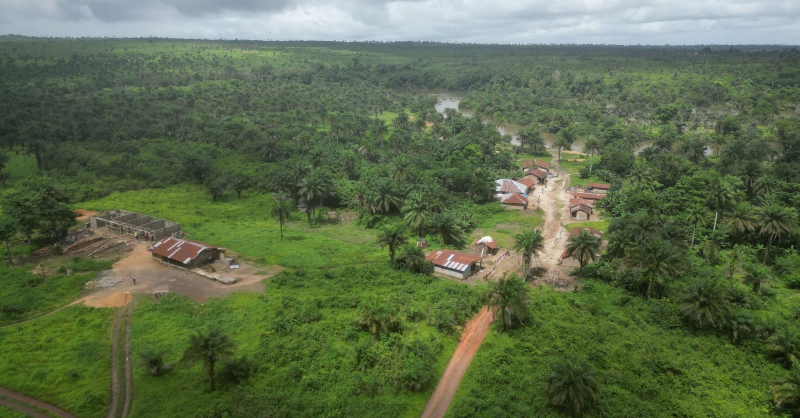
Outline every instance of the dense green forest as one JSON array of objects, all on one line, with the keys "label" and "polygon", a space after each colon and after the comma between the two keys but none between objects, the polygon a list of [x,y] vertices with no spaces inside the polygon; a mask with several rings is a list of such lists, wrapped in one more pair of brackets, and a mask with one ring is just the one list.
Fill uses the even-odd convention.
[{"label": "dense green forest", "polygon": [[[800,50],[774,46],[634,46],[214,41],[155,39],[66,39],[1,36],[0,47],[0,181],[2,185],[0,235],[12,258],[58,242],[75,223],[72,209],[129,209],[175,219],[194,237],[227,246],[260,266],[279,265],[287,270],[266,280],[264,295],[239,294],[202,305],[180,296],[138,302],[131,333],[134,352],[157,351],[167,363],[177,362],[193,330],[219,328],[238,344],[218,390],[209,393],[201,366],[178,367],[160,377],[138,367],[131,416],[414,416],[420,414],[457,342],[462,325],[485,304],[503,297],[498,284],[472,286],[433,276],[413,242],[422,237],[433,248],[464,248],[476,233],[489,231],[512,242],[533,230],[541,218],[508,213],[493,200],[496,178],[520,178],[520,160],[561,158],[562,150],[581,149],[587,159],[563,164],[575,182],[602,181],[612,184],[608,196],[599,204],[607,243],[601,256],[574,273],[581,283],[568,293],[527,285],[516,287],[514,321],[497,321],[472,363],[449,410],[449,416],[551,416],[585,412],[585,416],[800,416],[800,253]],[[56,328],[52,340],[70,343],[75,356],[63,358],[69,378],[37,373],[38,379],[0,378],[0,385],[31,393],[80,415],[104,416],[99,371],[79,372],[87,349]],[[89,276],[58,273],[43,281],[30,274],[27,267],[0,266],[0,325],[32,317],[67,302]],[[36,356],[20,354],[42,320],[55,329],[60,322],[50,318],[0,329],[0,362],[36,363]],[[557,383],[566,370],[584,381],[586,408],[575,409],[558,400]],[[106,314],[79,311],[95,325],[84,333],[95,342],[108,326]],[[459,109],[437,110],[437,92],[463,95]],[[520,125],[513,138],[496,128]],[[96,272],[109,266],[96,264],[78,271]],[[341,222],[340,213],[352,214],[353,224]]]}]

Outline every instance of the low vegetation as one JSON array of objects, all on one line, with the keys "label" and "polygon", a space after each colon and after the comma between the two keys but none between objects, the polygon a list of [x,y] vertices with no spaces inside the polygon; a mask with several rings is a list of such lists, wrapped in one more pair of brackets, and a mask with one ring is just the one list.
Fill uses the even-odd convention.
[{"label": "low vegetation", "polygon": [[73,306],[30,322],[0,328],[0,385],[58,406],[80,417],[97,418],[105,416],[110,400],[111,334],[113,311],[109,309],[97,309],[80,306]]},{"label": "low vegetation", "polygon": [[[450,280],[398,272],[383,263],[379,265],[285,272],[266,280],[265,294],[237,293],[224,300],[213,299],[201,305],[180,296],[167,296],[156,303],[140,299],[132,324],[133,353],[164,353],[160,363],[175,364],[173,370],[154,377],[151,366],[135,368],[136,394],[131,414],[138,417],[189,416],[255,416],[419,416],[426,402],[457,343],[458,329],[482,307],[484,288],[462,285]],[[216,392],[210,393],[208,368],[178,362],[196,331],[203,335],[214,326],[223,331],[236,346],[224,356],[249,359],[256,370],[233,382],[218,364]]]}]

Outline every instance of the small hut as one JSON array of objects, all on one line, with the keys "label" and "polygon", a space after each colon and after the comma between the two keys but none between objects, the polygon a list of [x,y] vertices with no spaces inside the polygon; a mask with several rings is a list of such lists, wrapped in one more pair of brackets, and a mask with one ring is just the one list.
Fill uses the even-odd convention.
[{"label": "small hut", "polygon": [[587,187],[587,191],[591,191],[593,193],[602,194],[606,194],[609,190],[611,186],[610,184],[604,183],[588,183]]},{"label": "small hut", "polygon": [[488,255],[496,255],[498,248],[498,243],[494,239],[489,236],[485,236],[478,239],[472,243],[471,248],[471,253],[479,256],[482,258]]},{"label": "small hut", "polygon": [[528,206],[528,199],[525,195],[519,194],[509,194],[501,198],[501,203],[504,207],[508,208],[525,210]]}]

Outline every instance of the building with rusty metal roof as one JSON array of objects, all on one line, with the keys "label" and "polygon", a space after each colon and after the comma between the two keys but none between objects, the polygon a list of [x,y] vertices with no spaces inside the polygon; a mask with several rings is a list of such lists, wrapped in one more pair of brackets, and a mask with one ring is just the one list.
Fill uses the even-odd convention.
[{"label": "building with rusty metal roof", "polygon": [[481,257],[452,250],[444,250],[434,251],[425,258],[434,264],[434,271],[450,276],[462,279],[466,279],[479,269],[476,265],[481,259]]},{"label": "building with rusty metal roof", "polygon": [[150,247],[153,259],[162,262],[190,269],[195,268],[220,259],[225,250],[221,248],[195,241],[168,237],[157,242]]}]

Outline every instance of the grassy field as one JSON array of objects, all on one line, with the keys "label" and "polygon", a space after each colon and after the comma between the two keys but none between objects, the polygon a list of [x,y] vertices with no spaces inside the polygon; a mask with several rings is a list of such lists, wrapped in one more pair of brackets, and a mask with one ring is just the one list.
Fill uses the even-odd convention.
[{"label": "grassy field", "polygon": [[498,242],[501,247],[508,248],[513,247],[514,242],[513,235],[521,232],[526,229],[532,229],[542,223],[543,218],[539,215],[530,214],[530,212],[523,213],[518,210],[507,210],[501,206],[499,202],[493,202],[488,204],[482,205],[475,209],[475,215],[478,220],[478,225],[475,231],[470,234],[467,245],[478,238],[488,235]]},{"label": "grassy field", "polygon": [[560,417],[564,414],[552,408],[543,393],[550,363],[556,355],[572,353],[585,357],[597,371],[600,389],[597,408],[584,416],[591,417],[753,417],[771,416],[772,399],[768,388],[786,371],[752,351],[760,349],[762,342],[756,341],[752,347],[731,344],[728,339],[679,329],[680,319],[678,308],[668,301],[648,301],[628,296],[622,290],[588,280],[586,290],[576,293],[560,293],[546,287],[532,289],[532,320],[530,324],[509,334],[499,334],[496,329],[490,332],[466,373],[449,412],[448,417],[482,417],[515,416]]},{"label": "grassy field", "polygon": [[[48,275],[43,277],[29,273],[31,266],[25,267],[9,267],[4,264],[0,265],[0,325],[11,323],[37,316],[72,302],[82,292],[85,281],[94,280],[96,271],[110,268],[111,262],[80,259],[76,260],[62,258],[63,264],[59,261],[47,263]],[[70,266],[74,273],[66,276],[66,265]]]},{"label": "grassy field", "polygon": [[34,175],[38,173],[38,169],[34,155],[23,154],[21,150],[13,151],[6,151],[10,158],[5,170],[10,174],[10,184],[12,184],[27,177]]},{"label": "grassy field", "polygon": [[82,306],[74,306],[27,323],[0,328],[0,385],[63,408],[79,417],[94,418],[103,417],[107,409],[110,395],[110,336],[113,313],[112,309],[95,309]]},{"label": "grassy field", "polygon": [[605,233],[607,232],[611,222],[607,220],[602,221],[591,221],[572,223],[565,225],[566,228],[571,231],[572,229],[579,228],[589,227]]},{"label": "grassy field", "polygon": [[[207,377],[199,365],[191,368],[179,366],[164,376],[155,378],[139,367],[135,368],[136,391],[131,416],[142,417],[198,416],[345,417],[418,417],[457,343],[456,324],[463,324],[482,304],[482,288],[462,285],[450,280],[400,273],[382,265],[310,271],[301,275],[285,272],[267,280],[264,294],[236,293],[224,300],[213,299],[204,304],[196,304],[181,296],[170,296],[157,303],[141,298],[133,320],[131,334],[134,354],[148,347],[167,351],[166,361],[176,362],[185,348],[187,338],[193,330],[218,326],[238,343],[238,354],[247,356],[259,366],[256,375],[240,385],[222,383],[218,391],[209,393]],[[400,323],[398,331],[376,338],[356,324],[361,305],[378,299],[396,310]],[[410,390],[411,382],[417,382],[420,386]]]},{"label": "grassy field", "polygon": [[274,199],[269,194],[245,193],[241,199],[233,196],[224,201],[214,202],[203,189],[193,186],[184,185],[161,189],[152,189],[132,192],[114,193],[103,199],[78,204],[77,207],[96,210],[123,209],[140,212],[178,222],[191,239],[228,248],[264,263],[296,268],[319,269],[357,264],[381,262],[386,259],[386,251],[372,245],[378,232],[361,228],[348,221],[331,221],[317,227],[309,227],[306,223],[304,214],[296,213],[284,229],[284,240],[280,239],[279,225],[268,215]]},{"label": "grassy field", "polygon": [[0,418],[25,418],[30,416],[28,415],[3,406],[0,406]]}]

